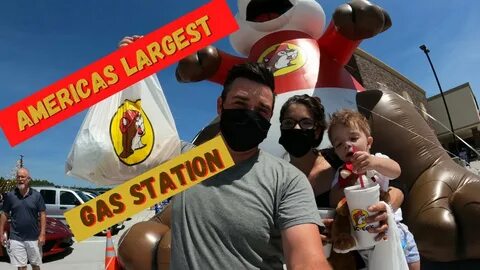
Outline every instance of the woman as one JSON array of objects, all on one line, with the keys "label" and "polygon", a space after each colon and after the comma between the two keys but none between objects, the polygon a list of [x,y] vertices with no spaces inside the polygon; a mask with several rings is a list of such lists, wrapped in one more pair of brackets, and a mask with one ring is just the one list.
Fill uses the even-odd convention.
[{"label": "woman", "polygon": [[[317,150],[317,148],[320,144],[327,126],[325,116],[324,108],[319,98],[304,94],[293,96],[284,103],[280,111],[281,135],[279,142],[289,154],[291,164],[299,169],[306,174],[312,186],[317,202],[317,207],[336,207],[339,200],[338,196],[332,196],[335,198],[330,198],[331,187],[335,171],[343,163],[335,154],[332,148]],[[394,210],[399,208],[403,201],[403,187],[399,181],[394,180],[390,182],[392,187],[389,192],[392,206]]]},{"label": "woman", "polygon": [[[335,207],[344,193],[335,188],[332,191],[332,183],[334,179],[334,174],[337,168],[343,163],[335,154],[332,148],[320,150],[317,149],[321,142],[327,126],[325,116],[324,108],[319,98],[306,95],[296,95],[287,100],[282,107],[280,113],[280,120],[281,136],[279,142],[289,154],[291,164],[301,170],[307,177],[312,186],[316,199],[318,207]],[[378,234],[376,240],[383,238],[388,227],[386,223],[387,216],[385,206],[380,203],[374,206],[378,214],[368,218],[367,222],[380,221],[381,225],[370,232]],[[392,207],[398,209],[403,201],[403,193],[399,188],[391,187],[389,191]],[[393,180],[390,184],[399,187],[400,181]],[[357,258],[358,266],[363,265],[362,261]],[[324,220],[328,225],[332,220]]]},{"label": "woman", "polygon": [[320,144],[327,126],[325,118],[324,108],[319,99],[306,95],[298,95],[290,98],[282,107],[280,112],[281,132],[281,136],[279,142],[286,150],[290,155],[290,162],[307,176],[312,186],[319,207],[327,207],[334,206],[329,199],[329,194],[335,171],[332,167],[341,166],[341,161],[334,154],[332,149],[328,149],[320,151],[316,149]]}]

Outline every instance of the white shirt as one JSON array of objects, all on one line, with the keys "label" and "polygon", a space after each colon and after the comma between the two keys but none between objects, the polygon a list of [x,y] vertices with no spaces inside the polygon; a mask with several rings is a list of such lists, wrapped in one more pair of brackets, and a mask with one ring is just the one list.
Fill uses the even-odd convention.
[{"label": "white shirt", "polygon": [[[388,192],[389,185],[389,181],[394,179],[386,176],[380,173],[375,170],[368,170],[362,177],[365,185],[366,184],[367,185],[373,183],[377,183],[380,185],[380,189],[385,192]],[[334,179],[331,186],[333,188],[339,181],[340,171],[342,168],[341,166],[336,172]],[[395,214],[395,221],[398,222],[402,220],[402,212],[400,208],[395,211],[394,216]],[[390,159],[389,158],[388,156],[381,153],[375,153],[374,156],[377,157],[386,158]],[[358,179],[356,184],[360,184]]]}]

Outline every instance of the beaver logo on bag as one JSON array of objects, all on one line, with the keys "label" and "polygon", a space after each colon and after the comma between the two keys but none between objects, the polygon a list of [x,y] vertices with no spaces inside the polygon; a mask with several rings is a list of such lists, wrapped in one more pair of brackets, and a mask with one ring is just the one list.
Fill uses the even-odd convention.
[{"label": "beaver logo on bag", "polygon": [[134,101],[126,100],[118,109],[112,118],[110,126],[110,130],[111,140],[116,154],[123,163],[130,166],[138,164],[144,161],[150,154],[153,148],[154,136],[151,124],[147,116],[141,106],[141,100]]}]

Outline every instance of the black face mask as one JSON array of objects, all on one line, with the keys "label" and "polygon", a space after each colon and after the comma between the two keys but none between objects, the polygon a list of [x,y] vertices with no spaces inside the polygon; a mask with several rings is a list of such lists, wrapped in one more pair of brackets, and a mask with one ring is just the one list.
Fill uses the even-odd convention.
[{"label": "black face mask", "polygon": [[240,109],[223,109],[222,112],[220,122],[220,129],[225,140],[229,147],[235,151],[240,152],[246,151],[258,146],[266,137],[271,124],[271,123],[257,112],[252,110]]},{"label": "black face mask", "polygon": [[318,140],[315,139],[315,129],[309,129],[305,130],[301,129],[281,129],[281,136],[279,142],[285,149],[289,154],[293,156],[298,158],[303,156],[307,154],[311,149],[317,145]]}]

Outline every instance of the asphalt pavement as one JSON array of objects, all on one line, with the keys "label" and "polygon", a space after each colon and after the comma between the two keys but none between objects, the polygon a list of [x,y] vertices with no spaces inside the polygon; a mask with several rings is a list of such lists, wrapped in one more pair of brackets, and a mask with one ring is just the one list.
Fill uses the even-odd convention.
[{"label": "asphalt pavement", "polygon": [[[70,250],[64,253],[44,258],[43,264],[41,266],[42,270],[105,270],[105,257],[106,237],[102,236],[95,236],[79,243],[75,242]],[[125,222],[125,228],[121,230],[115,235],[112,236],[116,251],[118,251],[118,241],[121,235],[133,225],[141,221],[147,220],[154,215],[154,210],[144,210],[144,211],[134,216],[129,220]],[[0,270],[16,270],[17,268],[11,266],[5,258],[0,258]],[[31,269],[29,265],[27,269]]]}]

